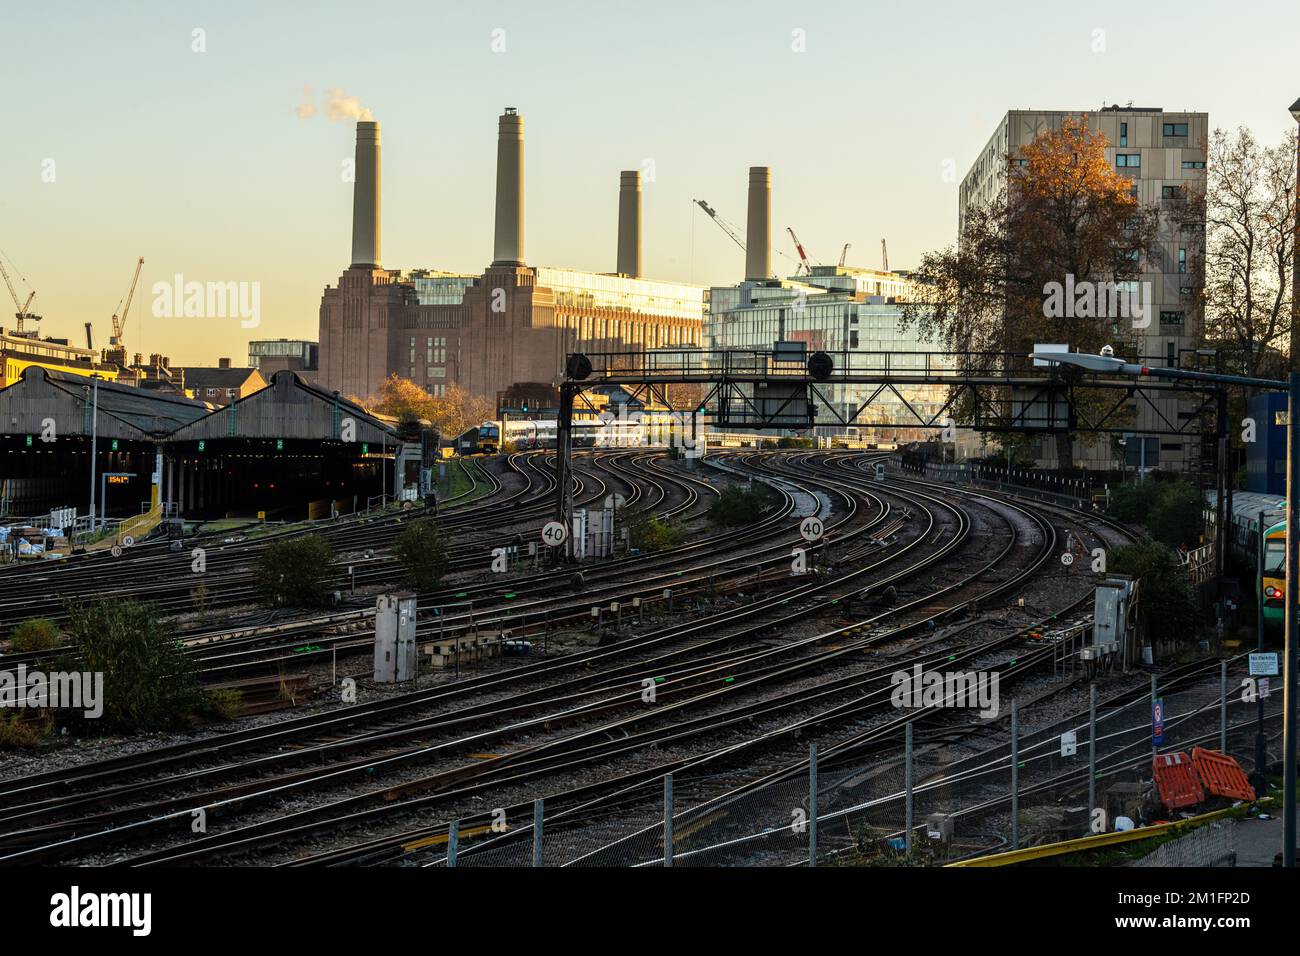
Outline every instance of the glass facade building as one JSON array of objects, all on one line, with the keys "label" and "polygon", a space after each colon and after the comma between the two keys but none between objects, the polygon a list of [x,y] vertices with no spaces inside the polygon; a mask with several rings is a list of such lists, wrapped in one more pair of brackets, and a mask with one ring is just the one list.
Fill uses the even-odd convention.
[{"label": "glass facade building", "polygon": [[[771,351],[776,342],[802,342],[807,352],[822,351],[837,353],[837,364],[848,362],[851,368],[864,371],[888,368],[896,370],[934,368],[943,361],[935,357],[936,346],[921,342],[915,328],[901,329],[902,305],[879,296],[857,294],[853,291],[822,288],[823,277],[816,275],[787,280],[778,286],[749,283],[710,289],[703,347],[709,352],[727,350]],[[819,387],[841,417],[849,421],[868,400],[872,402],[857,418],[856,425],[889,425],[878,438],[923,437],[921,432],[906,433],[907,426],[916,421],[908,405],[927,418],[938,412],[945,402],[947,390],[943,385],[896,386],[899,395],[887,390],[872,398],[880,386],[872,384],[831,384]],[[823,425],[836,421],[827,409],[817,416]],[[846,276],[832,276],[832,285],[843,286]]]},{"label": "glass facade building", "polygon": [[624,311],[652,315],[698,320],[702,318],[707,289],[703,287],[574,270],[537,267],[535,285],[553,290],[557,310],[573,314],[593,314],[599,311]]}]

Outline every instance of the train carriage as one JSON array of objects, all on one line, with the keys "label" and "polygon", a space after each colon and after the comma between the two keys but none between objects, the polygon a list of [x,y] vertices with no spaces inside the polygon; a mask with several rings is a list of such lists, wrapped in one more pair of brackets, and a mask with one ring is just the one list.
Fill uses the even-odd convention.
[{"label": "train carriage", "polygon": [[[1230,557],[1253,571],[1257,596],[1262,602],[1266,626],[1280,628],[1284,620],[1286,501],[1278,496],[1253,492],[1236,491],[1231,500],[1232,510],[1228,540]],[[1208,496],[1207,523],[1212,528],[1217,519],[1216,495],[1211,491]],[[1264,559],[1262,569],[1258,561],[1261,522],[1264,535]]]}]

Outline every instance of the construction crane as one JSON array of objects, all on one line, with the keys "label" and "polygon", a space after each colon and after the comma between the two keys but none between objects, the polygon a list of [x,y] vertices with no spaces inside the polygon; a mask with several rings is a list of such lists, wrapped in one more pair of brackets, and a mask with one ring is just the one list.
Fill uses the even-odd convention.
[{"label": "construction crane", "polygon": [[121,347],[123,343],[125,326],[142,266],[145,258],[139,257],[128,292],[125,297],[125,307],[119,300],[120,315],[115,311],[112,318],[113,335],[110,339],[110,345]]},{"label": "construction crane", "polygon": [[[17,323],[16,331],[20,334],[24,332],[24,325],[27,320],[39,321],[42,316],[30,313],[30,307],[36,293],[33,288],[25,302],[21,301],[8,272],[0,260],[0,273],[4,279],[17,310],[15,316]],[[0,259],[9,258],[0,251]],[[20,279],[24,280],[20,273]]]},{"label": "construction crane", "polygon": [[847,253],[851,245],[851,243],[846,242],[842,249],[838,264],[841,268],[845,266]]},{"label": "construction crane", "polygon": [[697,199],[693,201],[711,217],[718,225],[743,251],[745,247],[744,241],[740,237],[733,226],[720,216],[713,207],[709,206],[705,200]]},{"label": "construction crane", "polygon": [[881,242],[882,248],[882,271],[888,272],[889,270],[886,239],[882,238]]},{"label": "construction crane", "polygon": [[[692,202],[705,211],[709,216],[740,249],[746,250],[745,242],[739,235],[738,228],[723,217],[703,199],[696,199]],[[798,263],[790,256],[778,249],[773,250],[789,261]]]},{"label": "construction crane", "polygon": [[[791,237],[799,256],[801,266],[805,275],[811,275],[811,266],[804,249],[793,230],[792,227],[787,226],[787,231]],[[795,274],[799,274],[797,268]]]}]

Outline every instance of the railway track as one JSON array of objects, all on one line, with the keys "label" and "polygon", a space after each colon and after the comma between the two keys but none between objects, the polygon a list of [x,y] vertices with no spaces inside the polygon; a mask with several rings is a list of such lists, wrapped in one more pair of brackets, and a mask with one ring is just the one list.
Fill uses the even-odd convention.
[{"label": "railway track", "polygon": [[[740,456],[732,464],[816,491],[838,503],[839,521],[829,522],[837,553],[835,572],[743,604],[598,648],[371,703],[219,736],[195,746],[175,745],[144,755],[30,777],[19,786],[0,785],[0,858],[12,863],[75,858],[110,847],[160,841],[169,845],[127,857],[135,863],[191,862],[286,845],[289,840],[426,813],[477,796],[538,785],[581,767],[616,768],[617,761],[656,750],[695,745],[756,722],[777,725],[750,741],[750,747],[768,747],[806,728],[850,723],[877,707],[883,673],[900,665],[861,667],[867,653],[930,635],[1031,579],[1056,555],[1057,537],[1051,522],[1032,510],[988,495],[965,493],[965,507],[901,481],[880,489],[835,456]],[[199,806],[224,825],[263,807],[370,781],[385,773],[410,779],[254,821],[196,840],[170,838]],[[899,602],[896,594],[951,561],[972,538],[971,508],[979,509],[981,526],[1003,525],[1001,546],[957,579]],[[569,803],[596,813],[599,801],[692,760],[684,758],[565,791]],[[825,609],[862,609],[894,587],[894,605],[782,644],[760,643],[765,636],[799,628]],[[973,660],[1001,653],[1017,636],[1008,635],[963,650]],[[914,657],[921,664],[952,660],[951,649],[930,649],[923,639]],[[704,747],[695,760],[734,759],[747,749]],[[613,473],[649,466],[641,455],[608,463]],[[645,679],[656,682],[655,707],[639,702]],[[504,745],[503,754],[464,761],[467,752]],[[429,832],[427,828],[380,840],[390,847]],[[419,768],[448,760],[453,765],[429,775]],[[520,746],[518,740],[539,734],[545,739]],[[790,716],[818,706],[817,717]],[[151,800],[187,787],[196,792]]]}]

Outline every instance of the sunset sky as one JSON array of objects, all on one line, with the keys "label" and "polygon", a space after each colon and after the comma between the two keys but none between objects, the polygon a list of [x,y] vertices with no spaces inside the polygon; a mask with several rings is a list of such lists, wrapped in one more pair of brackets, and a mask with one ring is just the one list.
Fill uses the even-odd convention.
[{"label": "sunset sky", "polygon": [[[773,167],[773,237],[778,249],[794,255],[784,227],[793,225],[814,260],[834,262],[848,241],[850,264],[879,267],[882,236],[894,267],[911,267],[923,251],[954,240],[958,182],[1007,108],[1094,109],[1110,102],[1209,112],[1212,127],[1248,126],[1269,144],[1296,130],[1286,107],[1300,95],[1300,22],[1294,2],[1180,3],[933,2],[374,2],[364,3],[7,3],[3,14],[5,127],[0,155],[0,246],[36,290],[45,333],[82,342],[84,321],[93,321],[101,345],[139,255],[146,261],[126,337],[128,352],[163,352],[179,363],[214,364],[219,355],[245,364],[248,338],[316,337],[320,293],[349,264],[351,189],[339,173],[354,146],[353,120],[328,118],[326,90],[343,90],[383,124],[384,265],[479,272],[491,259],[497,114],[508,104],[525,119],[527,262],[607,272],[614,268],[619,169],[654,167],[643,197],[645,272],[651,278],[721,284],[739,279],[744,255],[690,201],[701,197],[743,228],[748,165]],[[154,318],[150,287],[179,273],[188,281],[260,282],[261,325],[248,330],[236,319]],[[193,51],[195,29],[202,30],[206,51]]]}]

